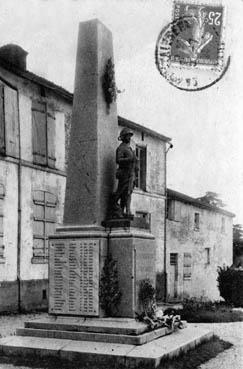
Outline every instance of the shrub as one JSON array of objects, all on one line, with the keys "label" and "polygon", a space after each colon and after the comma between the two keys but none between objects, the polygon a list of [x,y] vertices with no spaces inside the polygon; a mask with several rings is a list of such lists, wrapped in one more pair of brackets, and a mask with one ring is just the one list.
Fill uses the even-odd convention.
[{"label": "shrub", "polygon": [[183,300],[183,310],[187,312],[188,313],[195,313],[201,310],[215,311],[217,303],[209,300],[204,300],[206,299],[202,297],[200,298],[192,297],[194,298],[188,298]]},{"label": "shrub", "polygon": [[230,305],[223,301],[214,301],[206,300],[202,297],[200,298],[192,298],[183,300],[183,309],[178,311],[178,314],[180,314],[182,319],[192,323],[199,323],[228,322],[243,321],[243,313],[240,311],[236,311],[232,310],[232,303]]},{"label": "shrub", "polygon": [[222,267],[218,267],[218,275],[217,279],[220,296],[223,297],[226,302],[227,303],[232,304],[237,307],[243,306],[243,270],[239,270],[232,268],[224,266]]},{"label": "shrub", "polygon": [[155,302],[155,290],[150,280],[149,279],[145,279],[140,281],[139,296],[138,294],[139,300],[139,301],[145,314],[149,313],[153,311],[153,305]]},{"label": "shrub", "polygon": [[109,254],[106,259],[103,270],[102,271],[100,283],[100,298],[101,306],[104,310],[107,316],[111,316],[116,309],[120,302],[121,298],[121,292],[119,288],[118,276],[117,263],[116,261],[112,259],[111,255]]}]

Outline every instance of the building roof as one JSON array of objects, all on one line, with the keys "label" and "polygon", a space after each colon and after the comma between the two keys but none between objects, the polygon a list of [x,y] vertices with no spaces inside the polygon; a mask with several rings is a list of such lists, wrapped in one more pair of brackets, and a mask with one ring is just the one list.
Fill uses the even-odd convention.
[{"label": "building roof", "polygon": [[182,193],[175,191],[171,189],[167,189],[167,198],[176,200],[192,205],[196,207],[202,208],[207,210],[216,212],[230,217],[234,217],[236,215],[232,213],[221,208],[215,207],[211,205],[205,204],[196,199]]},{"label": "building roof", "polygon": [[21,77],[25,79],[52,90],[66,99],[71,102],[72,102],[73,98],[73,94],[68,91],[60,86],[57,85],[50,81],[31,72],[30,71],[19,68],[17,68],[15,64],[9,63],[4,59],[0,57],[0,64],[3,68],[8,70],[16,75]]},{"label": "building roof", "polygon": [[[6,62],[6,60],[0,57],[0,65],[4,68],[21,77],[44,87],[53,91],[67,100],[72,104],[73,98],[73,94],[62,87],[57,85],[54,83],[29,71],[18,68],[13,64]],[[139,124],[126,119],[122,117],[118,116],[118,125],[125,126],[132,129],[138,130],[147,134],[151,136],[167,142],[171,141],[171,139],[148,128]]]},{"label": "building roof", "polygon": [[153,137],[160,139],[160,140],[168,142],[171,141],[171,138],[170,138],[158,133],[157,132],[150,129],[137,123],[133,122],[122,117],[118,116],[118,124],[135,130],[138,130]]}]

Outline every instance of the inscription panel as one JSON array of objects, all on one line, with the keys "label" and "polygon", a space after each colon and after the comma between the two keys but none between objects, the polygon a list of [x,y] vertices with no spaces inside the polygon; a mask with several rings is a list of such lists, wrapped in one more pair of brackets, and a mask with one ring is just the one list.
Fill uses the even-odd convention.
[{"label": "inscription panel", "polygon": [[87,315],[93,316],[98,315],[99,311],[99,240],[85,240],[67,240],[57,239],[50,241],[49,254],[49,313],[72,315]]},{"label": "inscription panel", "polygon": [[156,254],[155,243],[151,241],[148,244],[147,240],[140,240],[140,242],[135,246],[136,248],[136,253],[135,251],[136,259],[135,263],[136,265],[136,280],[139,281],[143,279],[149,279],[153,282],[154,282],[156,273],[155,270],[156,258]]},{"label": "inscription panel", "polygon": [[154,240],[140,240],[135,244],[135,276],[136,274],[135,283],[135,287],[136,293],[135,291],[136,301],[136,311],[142,312],[141,306],[139,302],[139,293],[140,285],[141,281],[145,279],[149,279],[153,286],[155,287],[156,270],[155,268],[156,264],[156,246]]}]

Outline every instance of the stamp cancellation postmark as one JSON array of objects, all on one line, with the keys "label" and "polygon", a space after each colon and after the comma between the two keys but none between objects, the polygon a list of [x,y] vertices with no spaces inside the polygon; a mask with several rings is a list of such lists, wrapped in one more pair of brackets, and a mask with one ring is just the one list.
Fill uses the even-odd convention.
[{"label": "stamp cancellation postmark", "polygon": [[225,12],[223,5],[219,5],[212,4],[208,5],[191,2],[174,1],[173,19],[160,33],[156,45],[155,57],[157,67],[161,75],[166,78],[168,82],[178,88],[190,91],[205,89],[220,80],[225,73],[229,65],[230,57],[226,61],[225,54],[224,20]]}]

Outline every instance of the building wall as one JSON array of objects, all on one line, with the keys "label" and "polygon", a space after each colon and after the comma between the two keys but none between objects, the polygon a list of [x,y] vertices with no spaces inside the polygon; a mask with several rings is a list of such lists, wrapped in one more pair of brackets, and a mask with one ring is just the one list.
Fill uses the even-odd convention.
[{"label": "building wall", "polygon": [[4,187],[5,194],[2,200],[3,228],[3,242],[4,248],[3,253],[4,259],[0,261],[0,311],[16,311],[18,307],[18,297],[17,274],[17,240],[18,218],[17,216],[18,212],[18,197],[17,174],[17,165],[14,163],[10,163],[0,160],[0,182]]},{"label": "building wall", "polygon": [[151,193],[160,195],[164,197],[165,191],[165,155],[166,143],[158,138],[149,135],[140,131],[133,129],[134,136],[132,136],[131,145],[132,148],[135,149],[136,145],[143,146],[147,148],[147,166],[146,189],[146,193]]},{"label": "building wall", "polygon": [[64,201],[65,185],[65,177],[50,173],[30,168],[23,168],[22,173],[22,186],[25,190],[22,193],[22,200],[21,235],[22,233],[21,242],[21,262],[20,267],[22,280],[39,279],[48,279],[48,267],[47,263],[42,264],[36,263],[38,264],[32,262],[33,252],[32,248],[33,246],[33,191],[40,190],[48,191],[57,195],[57,200],[56,213],[57,223],[61,224],[62,222]]},{"label": "building wall", "polygon": [[[167,243],[168,255],[167,259],[168,283],[168,296],[170,300],[174,298],[175,285],[177,288],[177,298],[181,299],[184,297],[204,297],[212,300],[216,300],[220,298],[216,280],[217,276],[217,267],[225,264],[232,265],[232,218],[226,215],[217,212],[211,211],[175,200],[175,220],[171,220],[167,219]],[[183,276],[184,253],[190,253],[192,258],[191,278],[189,279]],[[178,274],[176,283],[174,276],[174,270],[175,266],[171,265],[170,253],[178,253]],[[194,223],[194,214],[199,212],[199,230],[195,230]],[[222,231],[221,226],[222,218],[225,218],[225,230]],[[206,247],[210,250],[210,261],[208,264]]]},{"label": "building wall", "polygon": [[[17,146],[20,141],[20,156],[11,157],[7,155],[0,155],[0,183],[5,187],[5,195],[3,199],[3,226],[4,260],[0,261],[0,311],[17,311],[19,303],[23,310],[47,308],[48,274],[48,263],[33,263],[33,191],[38,190],[49,191],[57,195],[56,215],[57,223],[62,223],[65,186],[65,171],[66,167],[65,148],[65,117],[71,113],[71,104],[53,91],[45,89],[44,95],[40,85],[26,80],[0,67],[0,83],[18,91],[18,129]],[[33,164],[32,141],[32,100],[39,100],[47,103],[53,108],[55,116],[55,169]],[[20,232],[20,245],[18,253],[18,232]],[[18,212],[18,202],[21,207]],[[18,267],[20,272],[18,277]]]},{"label": "building wall", "polygon": [[17,276],[17,237],[18,219],[17,215],[18,211],[18,202],[17,169],[17,165],[14,163],[9,163],[4,161],[0,161],[0,183],[3,184],[5,191],[5,195],[2,202],[3,206],[2,213],[3,211],[3,233],[4,255],[5,261],[0,263],[0,281],[15,281]]},{"label": "building wall", "polygon": [[132,198],[132,213],[136,215],[136,212],[148,213],[150,217],[151,231],[156,240],[156,267],[157,281],[156,285],[157,291],[157,298],[160,299],[163,297],[164,285],[163,281],[164,263],[164,229],[165,207],[165,151],[166,143],[158,138],[150,136],[139,131],[133,130],[134,134],[132,138],[131,146],[135,149],[136,145],[145,146],[147,150],[147,160],[146,183],[146,192],[136,187],[134,190]]},{"label": "building wall", "polygon": [[136,212],[141,212],[150,214],[151,232],[155,237],[156,247],[156,268],[155,266],[156,274],[156,286],[157,300],[161,300],[164,295],[164,275],[163,277],[164,269],[164,221],[165,201],[163,197],[153,194],[145,194],[138,190],[135,190],[133,194],[132,203],[132,213],[136,215]]}]

